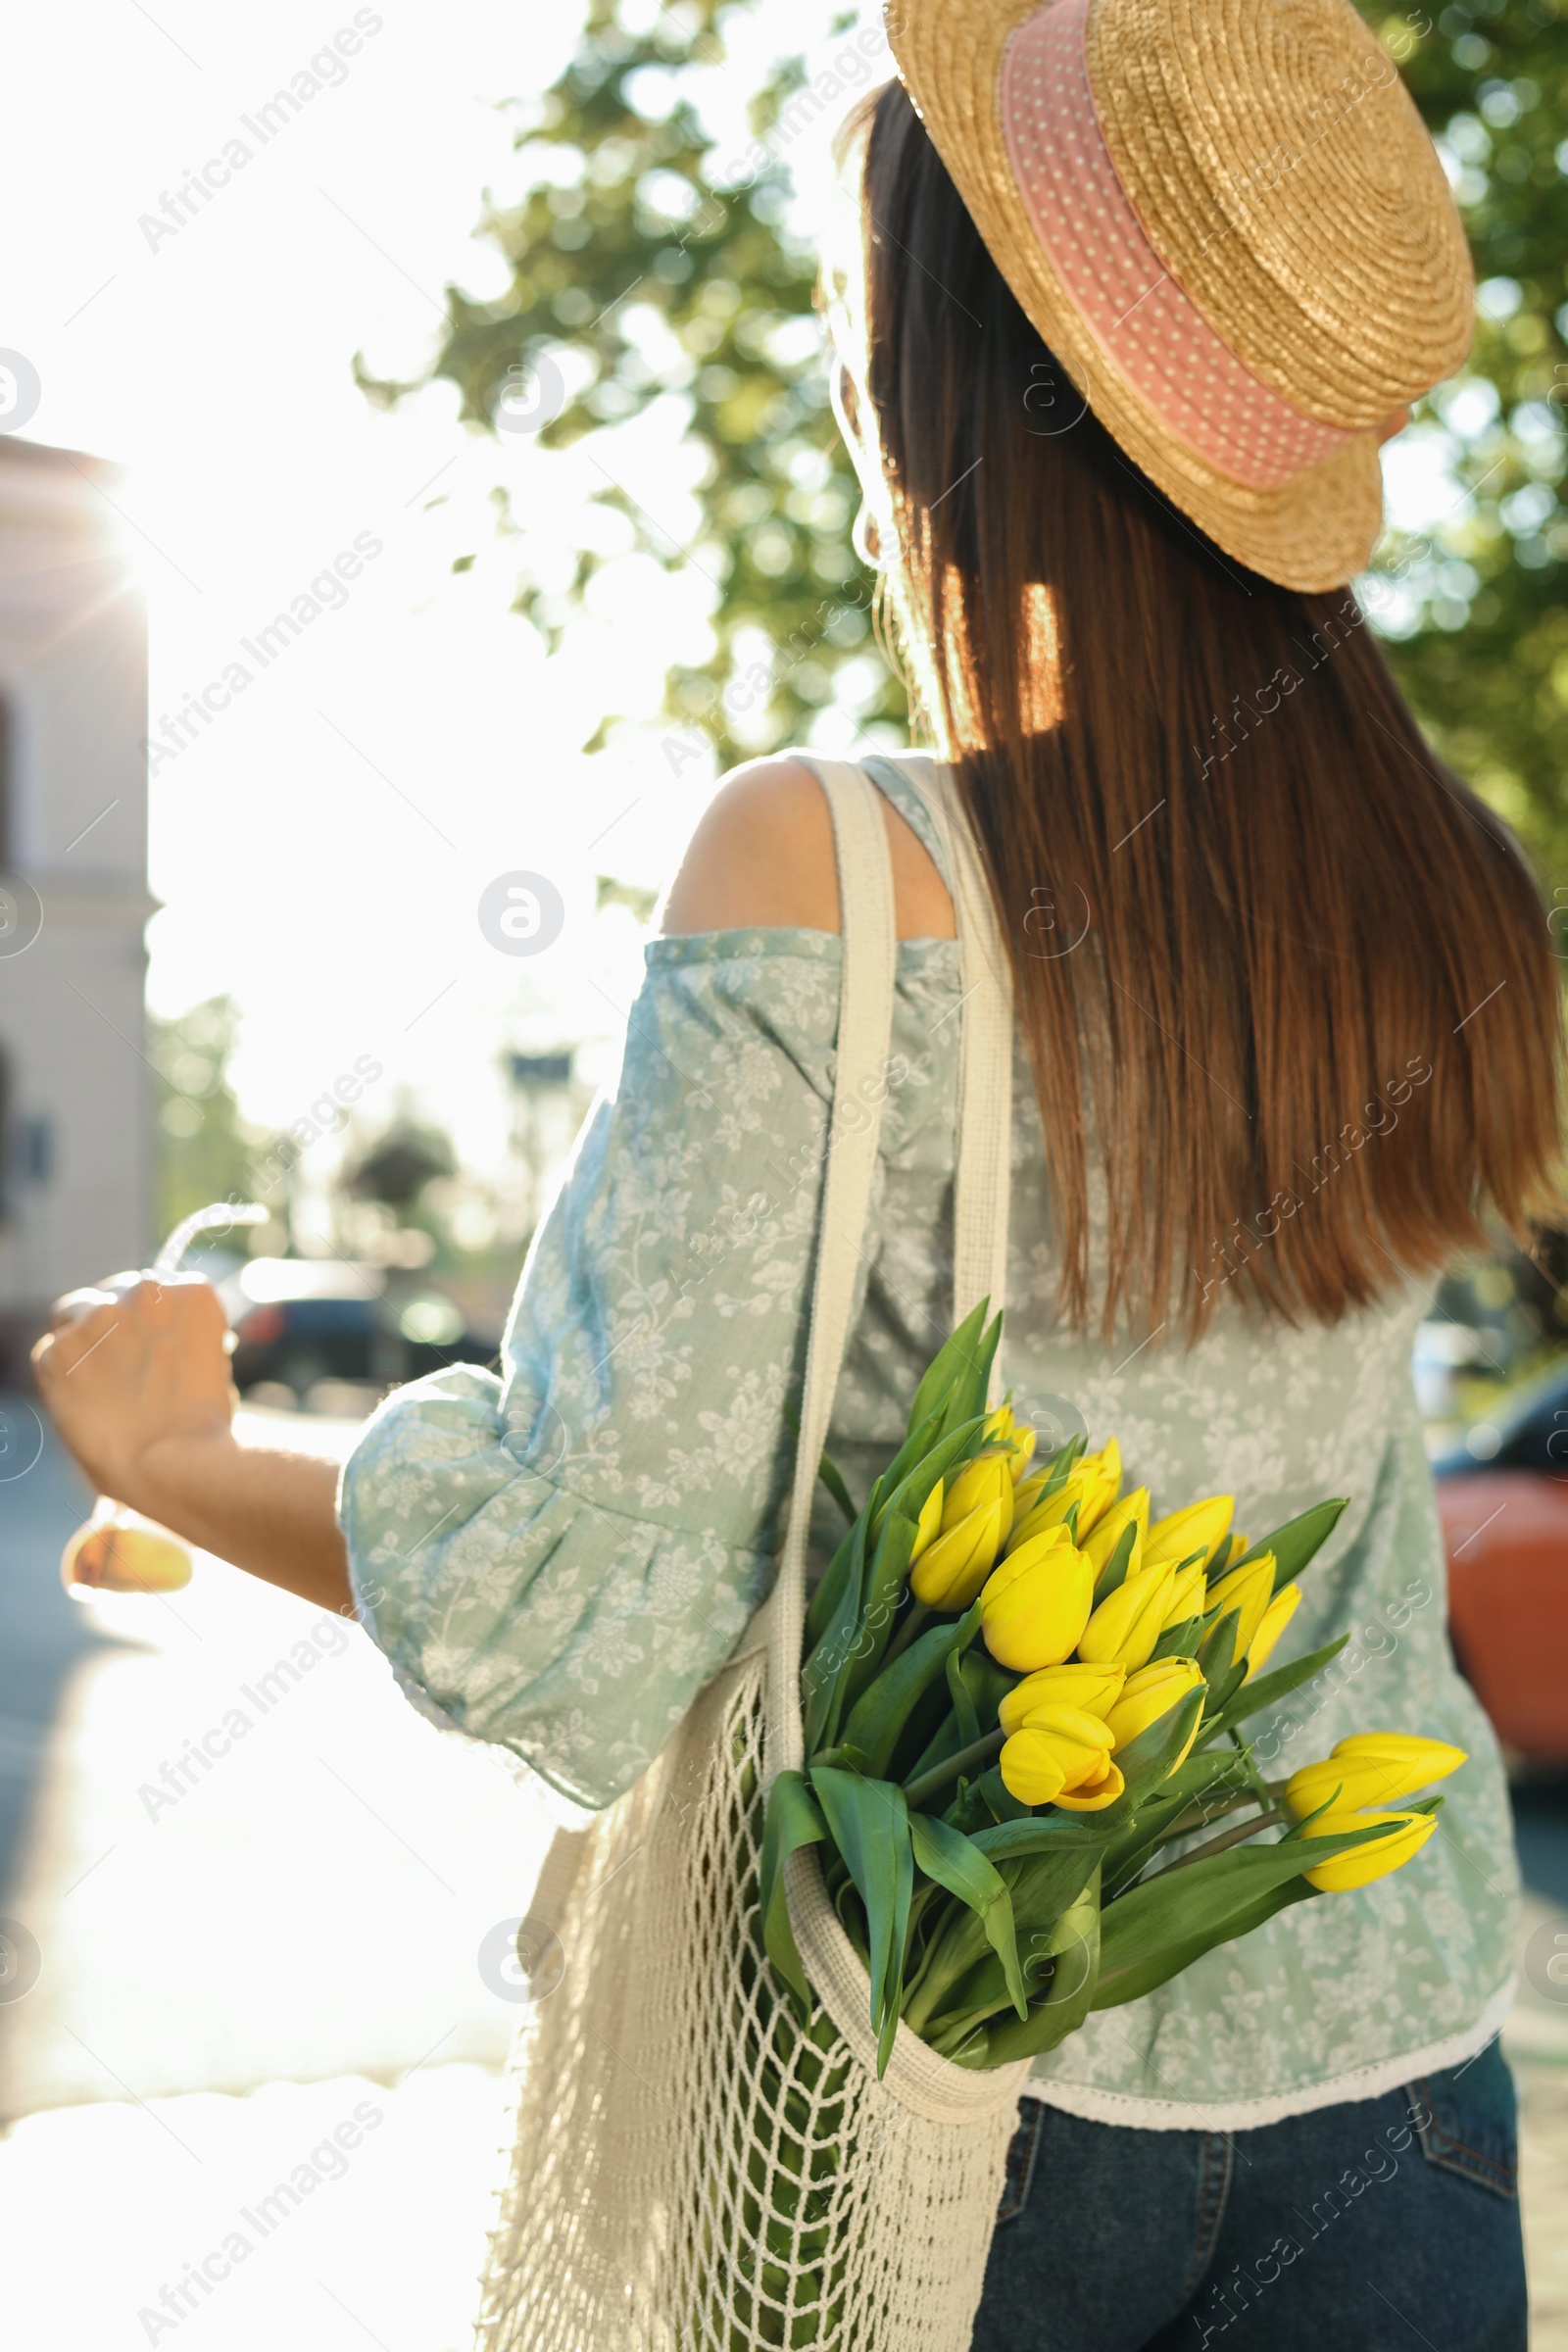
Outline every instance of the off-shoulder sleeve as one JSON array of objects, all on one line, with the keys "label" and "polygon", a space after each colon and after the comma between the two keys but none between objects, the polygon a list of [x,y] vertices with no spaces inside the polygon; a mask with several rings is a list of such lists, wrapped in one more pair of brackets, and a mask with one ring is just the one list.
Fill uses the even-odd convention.
[{"label": "off-shoulder sleeve", "polygon": [[658,940],[632,1015],[619,1087],[591,1116],[563,1189],[530,1252],[504,1343],[501,1377],[457,1366],[398,1390],[375,1413],[344,1469],[339,1505],[359,1613],[411,1695],[467,1733],[508,1746],[577,1802],[605,1805],[642,1774],[699,1689],[730,1652],[768,1583],[792,1454],[785,1409],[804,1363],[804,1309],[815,1240],[839,988],[839,940],[801,932]]}]

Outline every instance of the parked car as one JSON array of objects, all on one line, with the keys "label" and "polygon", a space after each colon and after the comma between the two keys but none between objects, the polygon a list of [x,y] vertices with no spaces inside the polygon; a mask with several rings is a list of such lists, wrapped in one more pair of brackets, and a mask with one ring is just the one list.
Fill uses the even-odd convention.
[{"label": "parked car", "polygon": [[254,1258],[220,1283],[220,1294],[236,1336],[232,1374],[242,1395],[265,1384],[285,1387],[302,1399],[319,1381],[342,1382],[382,1390],[454,1362],[488,1363],[495,1357],[494,1343],[470,1332],[456,1304],[435,1291],[390,1294],[385,1270],[341,1259]]},{"label": "parked car", "polygon": [[1463,1443],[1433,1463],[1449,1567],[1449,1623],[1456,1655],[1504,1743],[1535,1759],[1568,1765],[1568,1364],[1555,1368],[1494,1419],[1474,1423]]}]

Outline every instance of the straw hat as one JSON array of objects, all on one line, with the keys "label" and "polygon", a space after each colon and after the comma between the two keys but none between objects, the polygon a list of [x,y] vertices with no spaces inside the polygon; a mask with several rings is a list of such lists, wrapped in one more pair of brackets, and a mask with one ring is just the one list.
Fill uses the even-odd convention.
[{"label": "straw hat", "polygon": [[1469,345],[1474,289],[1466,242],[1433,145],[1396,70],[1348,0],[888,0],[888,33],[903,81],[986,244],[1023,309],[1102,423],[1141,468],[1224,550],[1279,584],[1307,592],[1335,587],[1366,564],[1382,522],[1377,426],[1460,365]]}]

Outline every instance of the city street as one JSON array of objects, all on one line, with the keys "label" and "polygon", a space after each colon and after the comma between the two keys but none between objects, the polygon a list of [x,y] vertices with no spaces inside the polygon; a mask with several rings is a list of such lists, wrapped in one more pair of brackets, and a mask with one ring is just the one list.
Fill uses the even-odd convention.
[{"label": "city street", "polygon": [[[57,1582],[59,1545],[88,1503],[54,1448],[0,1489],[0,1911],[37,1942],[37,1983],[0,2012],[0,2338],[24,2352],[111,2352],[172,2339],[217,2352],[464,2351],[500,2126],[500,2070],[517,2010],[477,1965],[485,1932],[523,1911],[558,1807],[490,1753],[435,1732],[400,1697],[380,1657],[358,1632],[208,1560],[172,1599],[68,1600]],[[1526,2102],[1525,2192],[1539,2352],[1568,2352],[1568,1990],[1545,1972],[1557,1927],[1568,1936],[1568,1804],[1544,1788],[1520,1797],[1521,1842],[1531,1887],[1522,1948],[1523,1989],[1507,2037]],[[251,1414],[249,1429],[327,1451],[347,1445],[353,1424]]]}]

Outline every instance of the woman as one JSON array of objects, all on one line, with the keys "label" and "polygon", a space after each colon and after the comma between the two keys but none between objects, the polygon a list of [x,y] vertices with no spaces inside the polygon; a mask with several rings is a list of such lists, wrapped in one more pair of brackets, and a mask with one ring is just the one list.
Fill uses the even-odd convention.
[{"label": "woman", "polygon": [[[1299,0],[1288,52],[1273,0],[1241,0],[1248,41],[1130,6],[932,0],[894,32],[903,75],[861,117],[865,238],[828,274],[840,413],[867,494],[865,526],[927,725],[956,774],[988,867],[1017,1000],[1007,1370],[1022,1416],[1120,1435],[1132,1476],[1164,1501],[1231,1490],[1243,1525],[1271,1526],[1331,1488],[1353,1497],[1289,1637],[1302,1651],[1348,1623],[1356,1635],[1301,1753],[1375,1720],[1409,1723],[1471,1751],[1421,1867],[1325,1906],[1298,1906],[1038,2062],[1010,2160],[975,2352],[1186,2343],[1524,2345],[1510,2086],[1494,2038],[1509,1990],[1514,1870],[1497,1749],[1445,1644],[1442,1547],[1407,1364],[1413,1328],[1446,1258],[1500,1223],[1522,1233],[1544,1195],[1558,1136],[1556,974],[1537,894],[1504,827],[1434,762],[1346,586],[1378,527],[1376,441],[1463,351],[1469,281],[1446,191],[1397,80],[1337,74],[1355,21],[1338,0]],[[38,1376],[65,1438],[99,1488],[312,1602],[357,1612],[419,1703],[518,1752],[565,1794],[600,1806],[636,1781],[766,1590],[789,1465],[837,1010],[838,901],[828,818],[808,762],[787,758],[743,768],[713,801],[671,890],[614,1099],[599,1106],[524,1273],[497,1378],[458,1366],[395,1394],[370,1422],[335,1494],[324,1465],[235,1446],[220,1311],[205,1284],[143,1285],[41,1344]],[[831,1448],[855,1485],[897,1445],[916,1375],[948,1323],[958,964],[939,841],[906,772],[872,759],[895,866],[900,976],[877,1190]],[[1276,140],[1267,199],[1237,174],[1246,151],[1329,68],[1339,97],[1309,143]],[[1215,108],[1207,170],[1225,217],[1165,201],[1204,147],[1172,138],[1195,103]],[[1300,1729],[1285,1710],[1264,1737],[1286,1758]]]}]

